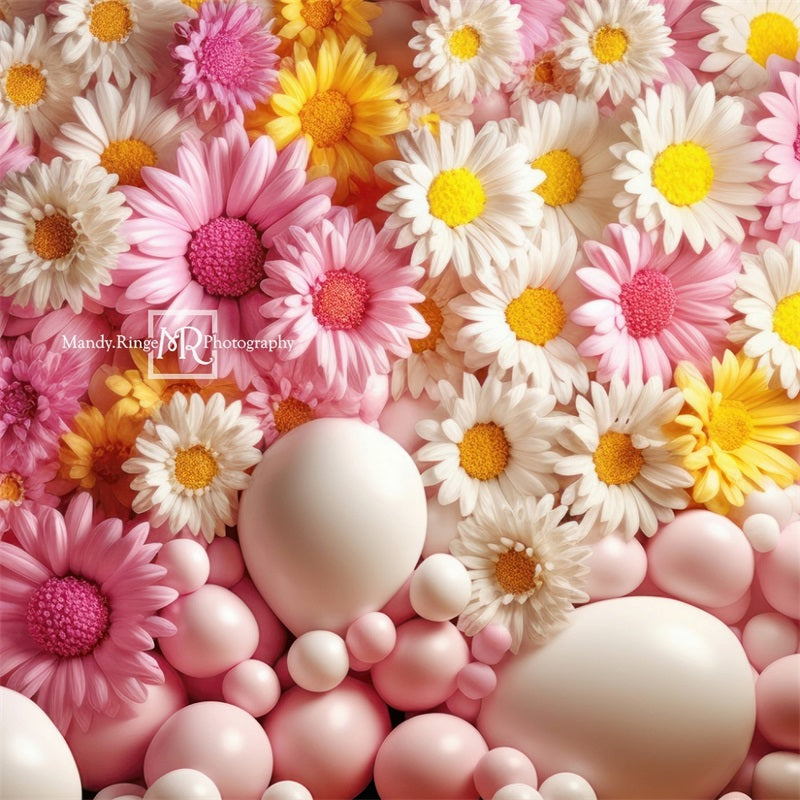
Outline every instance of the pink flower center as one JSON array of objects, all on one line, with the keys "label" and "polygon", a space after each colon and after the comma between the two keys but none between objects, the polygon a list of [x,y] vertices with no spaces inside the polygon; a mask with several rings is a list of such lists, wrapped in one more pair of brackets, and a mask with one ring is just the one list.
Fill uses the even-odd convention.
[{"label": "pink flower center", "polygon": [[366,281],[360,276],[345,269],[339,269],[327,273],[321,277],[313,296],[312,310],[320,325],[328,329],[341,330],[350,330],[359,326],[363,320],[369,295]]},{"label": "pink flower center", "polygon": [[34,417],[38,403],[38,393],[30,384],[18,381],[12,381],[0,390],[0,414],[5,422],[9,425],[28,421]]},{"label": "pink flower center", "polygon": [[40,585],[29,599],[26,618],[28,631],[32,639],[50,654],[67,658],[85,656],[92,652],[107,634],[110,623],[110,612],[108,600],[95,583],[71,575],[63,578],[52,577]]},{"label": "pink flower center", "polygon": [[255,287],[264,276],[263,266],[266,252],[260,241],[258,233],[250,224],[243,220],[221,216],[200,227],[193,235],[187,253],[192,275],[210,295],[233,298],[242,296]]},{"label": "pink flower center", "polygon": [[671,321],[676,307],[676,295],[669,277],[654,269],[643,269],[636,273],[630,282],[623,284],[620,291],[620,303],[628,331],[633,337],[638,338],[655,335],[662,331]]},{"label": "pink flower center", "polygon": [[793,143],[793,148],[794,156],[795,160],[800,161],[800,125],[798,123],[796,131],[796,137]]},{"label": "pink flower center", "polygon": [[224,32],[205,40],[202,46],[201,63],[201,70],[204,76],[227,87],[237,87],[244,84],[249,73],[249,59],[241,42],[236,38]]}]

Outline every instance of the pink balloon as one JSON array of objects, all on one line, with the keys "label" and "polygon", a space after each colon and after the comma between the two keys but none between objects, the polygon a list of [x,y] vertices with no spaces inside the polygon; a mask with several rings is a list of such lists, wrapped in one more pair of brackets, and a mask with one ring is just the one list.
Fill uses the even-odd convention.
[{"label": "pink balloon", "polygon": [[277,703],[281,694],[280,682],[275,672],[269,665],[257,660],[249,659],[234,666],[225,676],[222,683],[222,693],[226,702],[236,705],[256,717],[262,716],[270,711]]},{"label": "pink balloon", "polygon": [[759,584],[767,601],[776,610],[794,619],[800,619],[800,557],[800,521],[795,521],[782,531],[777,547],[771,551],[759,556],[756,570]]},{"label": "pink balloon", "polygon": [[592,600],[597,600],[624,596],[635,590],[643,582],[647,569],[647,556],[640,542],[636,538],[626,541],[622,536],[612,533],[591,544],[592,553],[587,563],[592,568],[587,578],[586,590]]},{"label": "pink balloon", "polygon": [[529,785],[536,789],[538,785],[538,778],[536,770],[530,759],[523,752],[511,747],[498,747],[490,750],[482,757],[476,766],[474,773],[474,782],[480,796],[484,798],[491,797],[501,788],[509,783],[521,783]]},{"label": "pink balloon", "polygon": [[176,625],[177,631],[174,636],[161,638],[160,643],[164,655],[177,670],[194,677],[209,677],[219,674],[253,655],[257,647],[259,634],[257,621],[245,603],[228,589],[211,584],[207,584],[191,594],[180,597],[162,611],[162,615]]},{"label": "pink balloon", "polygon": [[233,705],[211,701],[192,704],[173,714],[155,734],[145,755],[144,773],[148,786],[165,773],[184,768],[194,769],[204,773],[215,783],[224,798],[243,798],[260,797],[269,784],[272,773],[273,757],[269,739],[260,724],[247,712]]},{"label": "pink balloon", "polygon": [[389,617],[396,626],[400,624],[416,617],[410,599],[410,585],[413,572],[395,594],[384,606],[380,611]]},{"label": "pink balloon", "polygon": [[395,645],[397,637],[395,625],[386,614],[379,612],[372,612],[362,616],[350,625],[347,631],[345,639],[350,654],[358,661],[371,665],[383,659],[391,652]]},{"label": "pink balloon", "polygon": [[489,665],[479,662],[472,662],[463,667],[457,676],[457,685],[460,691],[469,698],[479,700],[490,694],[496,686],[497,682],[495,671]]},{"label": "pink balloon", "polygon": [[480,93],[476,96],[473,102],[474,109],[471,119],[476,128],[490,121],[502,119],[510,116],[508,96],[500,90],[491,90],[485,94]]},{"label": "pink balloon", "polygon": [[800,640],[797,624],[792,620],[776,612],[754,615],[746,624],[743,631],[743,645],[752,665],[759,671],[764,670],[769,664],[778,659],[796,653]]},{"label": "pink balloon", "polygon": [[244,561],[238,543],[233,539],[226,537],[216,537],[210,544],[207,551],[210,564],[210,573],[208,582],[229,588],[237,584],[243,577],[245,573]]},{"label": "pink balloon", "polygon": [[353,798],[370,783],[375,754],[390,729],[388,710],[372,689],[361,681],[348,677],[337,688],[325,693],[314,693],[295,687],[286,692],[264,721],[264,728],[272,742],[274,755],[274,777],[276,781],[292,780],[305,785],[315,798]]},{"label": "pink balloon", "polygon": [[752,548],[740,528],[723,516],[704,510],[690,510],[678,514],[674,521],[661,527],[648,546],[649,575],[658,586],[676,598],[698,605],[712,607],[726,606],[738,600],[747,590],[753,580],[754,560]]},{"label": "pink balloon", "polygon": [[767,666],[756,681],[757,725],[764,737],[773,745],[784,750],[800,750],[800,654],[794,654],[780,659]]},{"label": "pink balloon", "polygon": [[245,577],[230,590],[244,601],[256,619],[259,631],[259,642],[253,657],[269,664],[274,664],[280,655],[285,652],[288,639],[288,634],[285,628],[275,614],[267,605],[250,579]]},{"label": "pink balloon", "polygon": [[463,719],[473,724],[480,713],[481,701],[468,697],[458,689],[446,699],[443,708],[437,707],[436,711],[443,711],[445,709],[450,713]]},{"label": "pink balloon", "polygon": [[375,761],[374,780],[379,796],[384,800],[477,800],[478,795],[473,778],[475,768],[488,749],[483,737],[471,724],[455,716],[435,713],[415,716],[398,725],[386,738],[379,750]]},{"label": "pink balloon", "polygon": [[113,718],[100,716],[95,717],[88,730],[83,732],[76,724],[71,726],[65,737],[78,766],[83,787],[95,790],[114,784],[133,780],[141,776],[145,753],[153,736],[163,723],[187,703],[187,695],[180,678],[176,672],[160,655],[156,655],[165,677],[163,685],[146,685],[147,697],[143,702],[130,704],[130,716]]},{"label": "pink balloon", "polygon": [[402,624],[397,630],[397,643],[391,654],[372,668],[372,679],[376,690],[383,700],[393,707],[402,710],[421,710],[430,709],[442,703],[456,688],[456,678],[460,670],[469,662],[469,652],[466,642],[452,623],[415,619]]},{"label": "pink balloon", "polygon": [[742,596],[732,603],[724,606],[716,607],[708,607],[698,606],[719,619],[729,626],[737,624],[744,619],[748,612],[751,605],[751,591],[747,590]]},{"label": "pink balloon", "polygon": [[471,640],[471,653],[476,660],[489,665],[498,664],[509,649],[512,641],[511,634],[505,626],[494,624],[490,624],[477,633]]},{"label": "pink balloon", "polygon": [[181,594],[186,594],[197,590],[208,580],[210,567],[209,560],[206,549],[196,541],[189,539],[173,539],[163,544],[155,559],[157,564],[167,569],[167,573],[162,580],[164,584],[172,587]]},{"label": "pink balloon", "polygon": [[421,420],[430,417],[438,406],[436,402],[430,399],[424,391],[418,399],[414,399],[407,393],[403,394],[398,400],[389,400],[378,419],[378,424],[381,431],[395,440],[411,455],[424,444],[424,440],[416,433],[415,426]]}]

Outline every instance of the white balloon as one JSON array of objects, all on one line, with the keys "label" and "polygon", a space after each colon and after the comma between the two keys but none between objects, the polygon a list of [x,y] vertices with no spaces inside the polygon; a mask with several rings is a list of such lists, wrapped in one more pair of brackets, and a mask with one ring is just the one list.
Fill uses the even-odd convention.
[{"label": "white balloon", "polygon": [[426,498],[420,475],[411,457],[393,439],[356,419],[326,418],[305,423],[278,440],[266,452],[241,499],[238,527],[241,549],[251,577],[270,608],[296,636],[322,627],[344,635],[349,624],[365,613],[379,610],[397,592],[416,566],[426,535]]},{"label": "white balloon", "polygon": [[518,783],[513,783],[502,787],[493,795],[492,800],[543,800],[543,796],[534,788],[526,784]]},{"label": "white balloon", "polygon": [[765,513],[757,513],[746,518],[742,524],[742,529],[754,550],[758,552],[769,552],[777,546],[780,536],[781,527],[774,517]]},{"label": "white balloon", "polygon": [[428,499],[427,506],[428,510],[426,538],[422,553],[424,558],[435,553],[450,553],[449,545],[458,535],[458,524],[463,520],[458,503],[442,505],[435,496]]},{"label": "white balloon", "polygon": [[793,511],[792,496],[769,480],[767,488],[763,491],[754,491],[747,495],[742,506],[738,507],[732,507],[728,516],[737,524],[742,524],[747,517],[757,514],[766,514],[775,519],[780,530],[789,524]]},{"label": "white balloon", "polygon": [[769,753],[761,758],[756,765],[753,775],[752,793],[754,800],[786,800],[800,796],[800,754],[786,751],[779,751]]},{"label": "white balloon", "polygon": [[324,630],[315,630],[303,634],[292,643],[287,655],[287,668],[292,679],[300,687],[312,692],[325,692],[338,686],[344,679],[349,669],[349,656],[345,642],[341,637],[332,632]]},{"label": "white balloon", "polygon": [[303,785],[295,781],[285,780],[272,784],[262,795],[261,800],[314,800],[309,790]]},{"label": "white balloon", "polygon": [[43,710],[30,699],[6,687],[0,686],[0,797],[16,800],[82,800],[81,781],[76,763],[63,736]]},{"label": "white balloon", "polygon": [[539,647],[531,647],[497,666],[498,686],[484,701],[476,724],[490,747],[509,746],[521,750],[534,762],[541,777],[577,768],[602,800],[633,798],[640,800],[707,800],[721,791],[737,771],[747,754],[755,724],[755,691],[750,665],[739,641],[727,626],[707,613],[674,599],[654,597],[625,597],[584,605],[570,615],[570,625]]},{"label": "white balloon", "polygon": [[204,773],[194,769],[182,768],[165,773],[150,785],[144,795],[143,800],[221,800],[221,794],[213,781]]},{"label": "white balloon", "polygon": [[552,775],[540,784],[539,790],[544,800],[597,800],[597,796],[592,787],[583,777],[574,773],[562,772]]},{"label": "white balloon", "polygon": [[147,789],[139,784],[127,783],[116,783],[105,787],[95,795],[94,800],[124,800],[130,797],[142,798]]},{"label": "white balloon", "polygon": [[410,585],[410,599],[412,607],[418,615],[431,621],[445,621],[457,616],[464,610],[471,596],[471,580],[468,572],[464,566],[456,557],[442,553],[436,553],[424,559],[414,572]]}]

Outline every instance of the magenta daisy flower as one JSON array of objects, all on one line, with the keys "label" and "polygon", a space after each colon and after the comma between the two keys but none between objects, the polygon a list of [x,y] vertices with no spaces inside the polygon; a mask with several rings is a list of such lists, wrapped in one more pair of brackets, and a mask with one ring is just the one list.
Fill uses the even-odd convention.
[{"label": "magenta daisy flower", "polygon": [[58,466],[51,462],[40,461],[26,469],[22,467],[19,457],[12,454],[5,453],[0,459],[0,539],[9,527],[14,527],[19,511],[23,508],[35,513],[37,509],[57,506],[60,498],[47,491],[47,483],[56,476]]},{"label": "magenta daisy flower", "polygon": [[660,376],[665,385],[670,385],[674,367],[681,359],[704,366],[722,346],[728,329],[727,319],[733,314],[729,300],[740,268],[739,248],[727,240],[714,250],[705,249],[699,256],[684,242],[673,253],[665,254],[661,242],[656,236],[626,225],[612,224],[606,228],[606,244],[595,241],[586,242],[584,248],[591,265],[576,272],[581,283],[597,297],[574,310],[570,319],[595,330],[577,349],[582,356],[598,356],[597,381],[606,382],[617,373],[627,382],[637,381],[646,382],[651,376]]},{"label": "magenta daisy flower", "polygon": [[0,586],[0,626],[4,632],[0,644],[0,675],[5,685],[36,701],[64,733],[73,720],[82,729],[87,729],[94,715],[117,716],[126,706],[146,699],[146,684],[163,684],[163,672],[148,650],[153,650],[155,637],[173,634],[176,628],[156,613],[178,596],[174,590],[158,584],[167,569],[151,563],[160,546],[146,543],[149,526],[143,522],[124,534],[122,520],[111,518],[93,524],[91,496],[81,493],[72,499],[64,515],[53,509],[40,509],[36,517],[26,510],[19,514],[15,530],[19,546],[0,541],[0,560],[4,574]]},{"label": "magenta daisy flower", "polygon": [[[277,154],[271,137],[261,136],[251,146],[241,123],[229,122],[221,135],[202,142],[187,136],[177,153],[178,175],[155,168],[146,168],[141,172],[147,189],[126,186],[122,189],[135,213],[121,229],[132,248],[121,256],[113,278],[126,291],[116,304],[119,311],[129,315],[122,327],[123,333],[138,338],[147,337],[149,309],[167,309],[175,316],[185,313],[180,321],[210,336],[212,312],[216,312],[217,338],[223,342],[253,342],[264,322],[257,309],[267,299],[258,288],[264,276],[264,261],[275,239],[292,225],[308,227],[328,213],[334,182],[330,177],[307,181],[306,164],[309,153],[302,138]],[[216,352],[219,379],[232,374],[240,387],[246,387],[255,372],[261,351],[244,347],[219,347]],[[182,370],[196,373],[198,365],[189,352],[182,363]]]},{"label": "magenta daisy flower", "polygon": [[207,0],[200,5],[196,18],[175,24],[175,30],[180,42],[172,47],[171,54],[180,66],[181,83],[173,96],[184,100],[184,110],[192,114],[198,107],[207,120],[217,111],[223,120],[243,119],[243,109],[253,110],[256,101],[265,101],[276,84],[278,56],[275,52],[280,40],[263,23],[261,9],[244,1]]},{"label": "magenta daisy flower", "polygon": [[30,145],[20,145],[16,140],[14,126],[10,123],[0,124],[0,181],[9,172],[23,172],[35,160]]},{"label": "magenta daisy flower", "polygon": [[371,373],[388,374],[390,367],[389,354],[406,358],[411,352],[410,339],[421,338],[429,333],[429,327],[413,304],[422,302],[425,297],[413,288],[423,276],[425,270],[408,264],[407,250],[394,250],[392,233],[384,228],[378,235],[369,219],[355,222],[349,210],[341,209],[309,230],[292,229],[290,237],[277,243],[276,249],[280,257],[267,263],[268,278],[262,283],[263,290],[273,299],[263,305],[260,312],[270,321],[262,333],[263,338],[275,339],[279,336],[294,341],[292,349],[277,351],[283,359],[299,358],[310,380],[329,386],[339,398],[348,390],[363,391]]},{"label": "magenta daisy flower", "polygon": [[79,409],[79,399],[86,387],[77,368],[77,353],[48,351],[44,345],[33,346],[27,337],[19,337],[12,346],[10,342],[0,340],[0,449],[8,458],[13,453],[23,469],[29,469],[39,460],[53,459],[57,448],[59,435],[67,428],[66,423]]}]

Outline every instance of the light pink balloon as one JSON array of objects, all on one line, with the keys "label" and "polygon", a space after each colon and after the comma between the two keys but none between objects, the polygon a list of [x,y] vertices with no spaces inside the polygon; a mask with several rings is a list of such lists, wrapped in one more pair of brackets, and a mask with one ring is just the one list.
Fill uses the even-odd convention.
[{"label": "light pink balloon", "polygon": [[250,579],[245,577],[230,590],[244,601],[256,619],[259,631],[259,642],[253,657],[272,665],[285,652],[288,639],[288,633],[283,625],[274,613],[267,605]]},{"label": "light pink balloon", "polygon": [[732,603],[724,606],[716,607],[706,607],[698,605],[701,608],[719,619],[729,626],[735,625],[743,620],[749,611],[751,604],[751,591],[747,590],[742,596]]},{"label": "light pink balloon", "polygon": [[388,602],[384,606],[380,611],[389,617],[396,626],[416,617],[410,599],[410,586],[412,574],[409,574],[408,578]]},{"label": "light pink balloon", "polygon": [[96,716],[87,731],[83,731],[74,723],[65,737],[78,766],[83,786],[95,790],[112,784],[135,780],[141,775],[145,754],[153,736],[166,720],[187,704],[187,695],[180,678],[174,669],[160,656],[156,655],[165,677],[163,685],[146,685],[147,698],[141,703],[130,704],[129,715],[114,717]]},{"label": "light pink balloon", "polygon": [[765,754],[755,766],[752,785],[752,792],[754,800],[784,800],[797,797],[798,786],[800,786],[800,754],[792,752],[778,751]]},{"label": "light pink balloon", "polygon": [[494,624],[490,624],[477,633],[471,640],[471,653],[475,659],[489,665],[497,664],[508,651],[512,642],[511,634],[505,626]]},{"label": "light pink balloon", "polygon": [[162,615],[176,625],[177,631],[174,636],[161,638],[160,645],[165,657],[179,671],[194,677],[208,677],[220,674],[240,662],[253,656],[257,646],[259,633],[257,621],[244,602],[228,589],[211,584],[207,584],[191,594],[180,597],[162,611]]},{"label": "light pink balloon", "polygon": [[769,664],[778,659],[795,653],[800,643],[800,637],[797,624],[792,620],[776,612],[769,612],[754,616],[744,625],[742,642],[751,664],[759,671],[764,670]]},{"label": "light pink balloon", "polygon": [[487,745],[475,727],[455,716],[435,713],[415,716],[398,725],[389,735],[381,746],[375,761],[374,781],[381,800],[477,800],[478,795],[473,778],[475,767],[488,750]]},{"label": "light pink balloon", "polygon": [[389,400],[378,419],[378,424],[381,431],[399,443],[408,453],[413,455],[425,442],[416,432],[415,427],[418,422],[431,416],[439,404],[432,400],[423,392],[419,399],[414,399],[407,393],[403,394],[398,400]]},{"label": "light pink balloon", "polygon": [[410,711],[430,709],[445,701],[456,688],[456,678],[460,670],[469,662],[469,652],[466,642],[452,623],[415,619],[402,624],[397,630],[397,643],[392,653],[372,668],[372,679],[376,690],[383,700],[394,708]]},{"label": "light pink balloon", "polygon": [[729,792],[721,796],[718,800],[752,800],[751,796],[742,792],[736,791],[732,791],[734,792]]},{"label": "light pink balloon", "polygon": [[225,676],[222,683],[222,693],[226,702],[236,705],[256,717],[262,716],[270,711],[279,700],[281,692],[280,682],[274,670],[267,664],[257,660],[249,659],[234,666]]},{"label": "light pink balloon", "polygon": [[162,583],[173,588],[181,594],[186,594],[197,590],[208,580],[210,567],[209,560],[206,549],[196,541],[189,539],[173,539],[163,544],[155,559],[157,565],[167,568],[167,573],[162,579]]},{"label": "light pink balloon", "polygon": [[497,90],[490,90],[486,93],[479,93],[475,98],[473,102],[474,110],[471,116],[471,120],[475,126],[481,126],[487,122],[506,118],[510,116],[508,96],[499,89]]},{"label": "light pink balloon", "polygon": [[[481,701],[468,697],[458,689],[446,699],[443,707],[450,713],[472,723],[476,720],[480,711]],[[445,710],[440,707],[435,710]]]},{"label": "light pink balloon", "polygon": [[296,687],[287,691],[262,723],[273,745],[274,759],[274,777],[276,781],[292,780],[304,784],[315,798],[353,798],[370,783],[375,754],[390,729],[388,710],[372,689],[361,681],[348,677],[337,688],[325,693],[313,693]]},{"label": "light pink balloon", "polygon": [[489,665],[479,662],[471,662],[462,668],[457,677],[457,685],[460,691],[469,698],[478,700],[484,698],[493,691],[497,683],[495,671]]},{"label": "light pink balloon", "polygon": [[756,682],[757,725],[764,737],[773,745],[784,750],[800,750],[800,654],[793,654],[773,662],[761,673]]},{"label": "light pink balloon", "polygon": [[738,600],[749,587],[753,579],[754,561],[752,548],[740,528],[723,516],[704,510],[691,510],[680,513],[672,522],[662,526],[650,542],[647,551],[650,576],[657,585],[677,599],[708,607],[726,606]]},{"label": "light pink balloon", "polygon": [[483,756],[477,764],[474,773],[474,782],[480,796],[484,798],[491,797],[501,788],[509,783],[522,783],[536,788],[538,784],[538,778],[536,770],[530,759],[523,752],[511,747],[497,747],[490,750]]},{"label": "light pink balloon", "polygon": [[623,596],[635,590],[643,582],[647,569],[647,556],[640,542],[636,538],[626,541],[622,536],[612,533],[591,544],[592,553],[587,563],[591,570],[587,578],[586,590],[592,600],[604,599]]},{"label": "light pink balloon", "polygon": [[362,616],[350,625],[345,636],[346,645],[352,657],[365,664],[371,665],[383,659],[391,652],[395,645],[397,636],[395,626],[390,617],[381,612],[372,612]]},{"label": "light pink balloon", "polygon": [[767,601],[777,611],[794,619],[800,619],[800,554],[800,521],[796,521],[787,526],[782,532],[777,546],[771,551],[759,556],[756,571],[759,584]]},{"label": "light pink balloon", "polygon": [[210,572],[208,582],[229,588],[237,584],[243,577],[245,573],[245,567],[239,544],[234,540],[227,537],[216,537],[210,544],[207,551],[210,563]]},{"label": "light pink balloon", "polygon": [[194,769],[204,773],[214,782],[224,798],[245,798],[260,797],[269,784],[273,765],[272,749],[265,731],[251,715],[237,706],[212,701],[192,704],[178,711],[164,723],[152,739],[144,759],[144,775],[149,786],[163,774],[182,768]]}]

